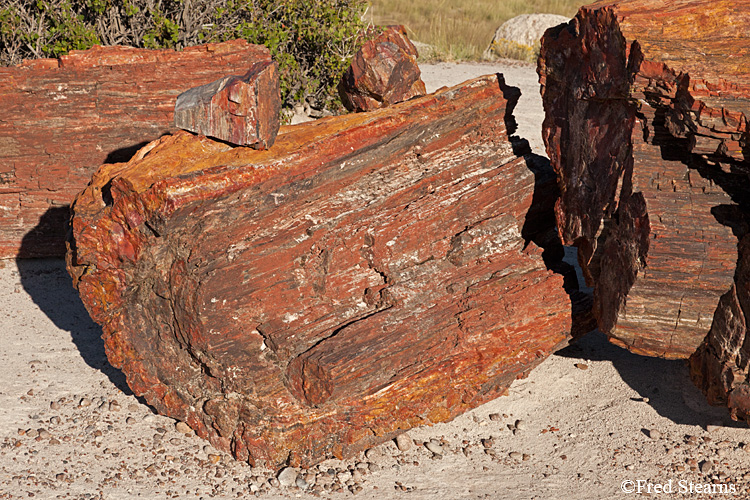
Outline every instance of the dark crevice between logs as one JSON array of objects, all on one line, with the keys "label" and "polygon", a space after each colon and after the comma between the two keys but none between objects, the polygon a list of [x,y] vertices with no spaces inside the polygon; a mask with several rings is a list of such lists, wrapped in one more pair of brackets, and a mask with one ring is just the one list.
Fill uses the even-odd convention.
[{"label": "dark crevice between logs", "polygon": [[574,266],[564,261],[565,250],[557,231],[555,215],[555,204],[560,195],[555,173],[546,157],[533,153],[528,140],[515,134],[518,126],[513,113],[522,94],[518,88],[507,85],[502,74],[497,74],[503,96],[508,102],[504,119],[507,132],[514,154],[525,159],[527,168],[533,173],[535,181],[531,205],[526,215],[521,232],[525,248],[531,243],[542,249],[542,258],[547,269],[563,277],[564,291],[570,297],[572,318],[571,335],[576,339],[596,329],[596,321],[592,314],[593,299],[591,293],[582,290]]}]

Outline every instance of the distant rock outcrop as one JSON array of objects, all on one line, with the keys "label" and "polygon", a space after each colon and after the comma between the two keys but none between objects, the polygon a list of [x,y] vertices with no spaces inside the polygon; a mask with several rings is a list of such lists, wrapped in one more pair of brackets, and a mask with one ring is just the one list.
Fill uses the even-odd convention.
[{"label": "distant rock outcrop", "polygon": [[564,16],[549,14],[525,14],[514,17],[502,24],[496,31],[493,39],[483,54],[484,59],[512,58],[532,61],[536,61],[536,53],[540,45],[540,41],[544,33],[548,28],[567,23],[570,19]]}]

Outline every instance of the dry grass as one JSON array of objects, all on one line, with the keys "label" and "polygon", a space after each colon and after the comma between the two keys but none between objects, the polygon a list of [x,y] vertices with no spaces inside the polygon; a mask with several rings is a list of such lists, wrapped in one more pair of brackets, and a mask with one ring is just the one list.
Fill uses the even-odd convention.
[{"label": "dry grass", "polygon": [[441,0],[372,0],[366,15],[367,20],[379,25],[402,24],[406,26],[411,39],[434,46],[436,50],[435,58],[447,60],[478,60],[493,38],[495,30],[505,21],[520,14],[533,13],[544,13],[559,14],[572,17],[580,6],[591,2],[579,0]]}]

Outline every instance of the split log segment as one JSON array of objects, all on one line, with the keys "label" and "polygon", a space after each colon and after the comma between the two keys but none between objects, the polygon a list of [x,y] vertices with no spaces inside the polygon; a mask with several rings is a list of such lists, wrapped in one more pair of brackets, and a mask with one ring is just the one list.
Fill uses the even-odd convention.
[{"label": "split log segment", "polygon": [[65,252],[65,237],[69,215],[69,204],[101,164],[125,161],[146,143],[174,130],[173,117],[175,99],[181,92],[247,68],[255,61],[270,61],[269,49],[239,40],[186,48],[182,51],[137,49],[125,47],[96,47],[86,51],[75,51],[58,59],[29,60],[19,66],[0,68],[0,102],[3,108],[3,118],[0,122],[0,258],[62,256]]},{"label": "split log segment", "polygon": [[721,297],[710,331],[699,348],[690,358],[690,371],[692,380],[705,394],[710,404],[727,406],[733,419],[740,419],[750,422],[750,338],[747,319],[750,314],[750,236],[744,236],[740,242],[738,251],[740,256],[735,277],[736,282],[726,294]]},{"label": "split log segment", "polygon": [[418,52],[407,36],[404,26],[389,26],[376,38],[365,43],[355,55],[349,67],[343,76],[338,88],[344,106],[351,111],[368,111],[395,104],[416,97],[425,95],[426,91],[417,62]]},{"label": "split log segment", "polygon": [[[718,81],[710,71],[689,76],[679,64],[696,56],[679,43],[685,36],[673,27],[665,34],[654,30],[670,21],[706,20],[695,15],[707,2],[675,2],[659,13],[644,7],[656,4],[636,0],[611,7],[602,3],[582,10],[570,24],[549,30],[543,39],[539,70],[546,114],[543,134],[551,161],[559,177],[561,196],[556,208],[559,230],[564,242],[578,246],[580,262],[589,283],[595,286],[594,311],[600,328],[615,342],[641,354],[683,358],[690,356],[704,340],[720,298],[732,285],[737,258],[737,240],[733,233],[742,223],[744,179],[749,168],[741,145],[747,143],[748,77],[746,72],[733,73],[727,65],[724,79]],[[726,20],[727,11],[716,11],[713,27],[726,31],[722,41],[741,38]],[[688,63],[684,69],[698,72],[705,63]],[[713,53],[721,47],[703,46],[704,51]],[[707,38],[700,42],[709,45],[714,42]]]},{"label": "split log segment", "polygon": [[89,312],[103,327],[107,356],[125,372],[130,387],[162,413],[186,422],[201,436],[245,461],[308,466],[329,456],[348,457],[414,426],[446,421],[504,393],[512,382],[568,341],[572,309],[560,276],[546,269],[539,249],[520,234],[536,233],[523,225],[534,196],[534,174],[514,152],[504,123],[519,94],[493,75],[374,112],[345,115],[282,128],[273,150],[255,151],[180,132],[149,144],[128,164],[104,165],[74,203],[68,268]]},{"label": "split log segment", "polygon": [[190,131],[228,142],[234,145],[255,147],[257,149],[268,149],[273,145],[280,125],[279,116],[281,105],[277,62],[263,61],[252,64],[249,70],[243,76],[227,76],[209,84],[191,89],[179,95],[175,104],[174,115],[175,126]]}]

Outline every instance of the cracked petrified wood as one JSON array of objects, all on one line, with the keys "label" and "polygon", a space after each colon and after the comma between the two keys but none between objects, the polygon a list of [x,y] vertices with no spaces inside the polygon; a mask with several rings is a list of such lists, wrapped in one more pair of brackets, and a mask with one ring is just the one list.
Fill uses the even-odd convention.
[{"label": "cracked petrified wood", "polygon": [[146,143],[176,129],[173,124],[173,110],[177,96],[188,89],[211,82],[226,75],[246,71],[254,61],[271,61],[268,48],[237,41],[186,48],[182,51],[137,49],[128,47],[97,47],[84,51],[75,51],[58,59],[27,60],[21,66],[0,68],[0,103],[3,107],[0,122],[0,258],[62,256],[65,252],[65,240],[70,203],[101,164],[126,161]]},{"label": "cracked petrified wood", "polygon": [[250,146],[256,149],[268,149],[273,145],[280,125],[279,115],[281,106],[279,85],[278,66],[275,61],[259,61],[251,64],[249,70],[243,75],[227,76],[211,83],[190,89],[179,95],[175,103],[174,118],[175,126],[186,130],[228,142],[233,145]]},{"label": "cracked petrified wood", "polygon": [[406,29],[402,26],[389,26],[380,35],[364,44],[354,56],[338,87],[340,96],[345,107],[352,111],[367,111],[394,104],[426,94],[425,85],[421,78],[421,72],[417,63],[418,52],[406,35]]},{"label": "cracked petrified wood", "polygon": [[543,134],[552,164],[558,174],[561,196],[556,207],[559,231],[564,242],[578,246],[580,262],[589,283],[594,286],[594,310],[600,329],[617,343],[641,354],[685,358],[694,352],[709,332],[720,297],[732,287],[737,259],[737,232],[743,230],[746,194],[749,88],[748,69],[750,62],[744,30],[748,9],[737,17],[736,2],[661,2],[634,0],[611,6],[604,2],[580,10],[570,24],[548,30],[543,39],[539,70],[546,115]]},{"label": "cracked petrified wood", "polygon": [[563,279],[545,269],[539,249],[520,235],[534,233],[524,223],[534,196],[535,176],[510,145],[505,123],[519,93],[491,76],[374,112],[338,116],[282,129],[272,150],[238,148],[182,132],[149,144],[128,164],[104,165],[75,202],[68,265],[86,307],[103,328],[107,354],[112,364],[123,369],[131,388],[161,412],[184,421],[219,448],[254,463],[309,465],[330,456],[348,456],[415,426],[444,421],[504,393],[507,387],[567,340],[571,322],[570,302],[563,290]]}]

